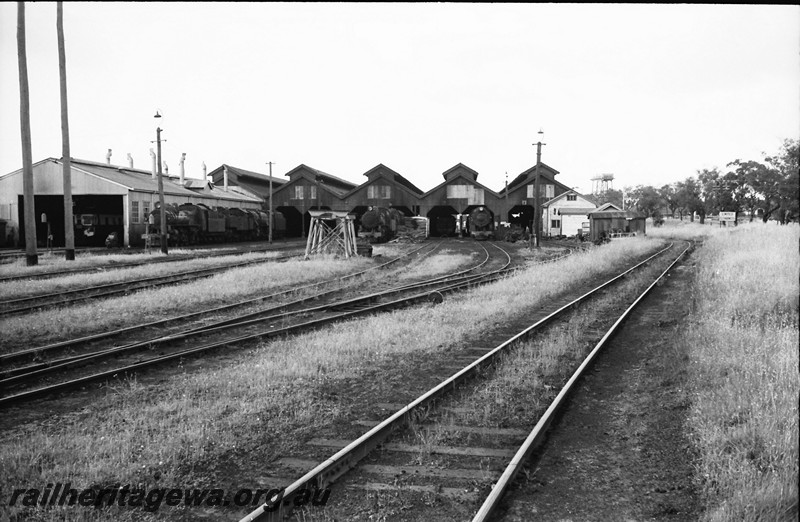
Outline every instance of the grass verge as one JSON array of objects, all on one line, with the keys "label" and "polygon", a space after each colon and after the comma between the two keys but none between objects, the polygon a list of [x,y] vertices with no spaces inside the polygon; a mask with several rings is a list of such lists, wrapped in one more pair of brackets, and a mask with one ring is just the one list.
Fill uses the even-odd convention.
[{"label": "grass verge", "polygon": [[679,341],[691,346],[693,370],[693,407],[690,422],[700,453],[698,474],[707,504],[706,521],[796,520],[798,515],[798,400],[800,394],[800,374],[798,370],[798,304],[800,268],[799,246],[800,228],[796,226],[749,225],[717,232],[707,239],[697,258],[698,269],[694,289],[695,313]]}]

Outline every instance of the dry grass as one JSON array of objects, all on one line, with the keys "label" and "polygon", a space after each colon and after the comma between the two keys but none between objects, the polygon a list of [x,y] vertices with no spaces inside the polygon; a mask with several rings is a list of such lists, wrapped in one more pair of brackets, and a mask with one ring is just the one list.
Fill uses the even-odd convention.
[{"label": "dry grass", "polygon": [[449,250],[442,250],[434,255],[423,259],[416,265],[409,269],[402,272],[400,276],[401,279],[421,278],[433,276],[450,272],[457,269],[457,268],[477,264],[478,260],[483,258],[476,252],[471,255],[457,254]]},{"label": "dry grass", "polygon": [[[33,275],[44,272],[80,268],[112,267],[118,264],[145,262],[166,257],[168,257],[155,248],[151,253],[131,254],[110,254],[87,252],[76,253],[76,260],[66,262],[63,252],[52,253],[48,252],[40,252],[38,258],[38,264],[32,267],[27,266],[24,257],[7,263],[0,264],[0,276],[5,277],[23,275]],[[204,249],[184,249],[178,248],[170,249],[169,257],[187,255],[198,256],[207,253],[216,253],[226,250],[231,250],[231,255],[237,254],[234,247],[223,249],[214,248]]]},{"label": "dry grass", "polygon": [[291,261],[284,263],[267,263],[233,269],[205,279],[172,287],[165,287],[143,290],[132,295],[113,298],[85,304],[78,304],[61,309],[38,312],[19,317],[10,317],[0,320],[0,346],[27,343],[34,346],[96,332],[100,332],[205,309],[268,293],[275,290],[358,271],[371,265],[372,261],[360,257],[347,261],[320,257],[305,261]]},{"label": "dry grass", "polygon": [[0,295],[12,297],[22,297],[53,293],[90,286],[129,281],[140,279],[186,273],[195,270],[259,260],[266,261],[284,254],[278,252],[256,253],[196,259],[166,263],[159,263],[127,268],[121,268],[108,271],[98,271],[88,268],[85,272],[40,279],[11,281],[0,283]]},{"label": "dry grass", "polygon": [[696,313],[681,341],[692,347],[694,405],[690,422],[701,456],[698,472],[707,501],[707,520],[797,520],[798,502],[798,398],[800,391],[800,375],[798,371],[798,305],[800,266],[798,251],[799,228],[752,224],[717,233],[707,240],[697,259],[698,269],[695,286]]},{"label": "dry grass", "polygon": [[95,483],[168,484],[189,484],[194,469],[210,462],[212,467],[231,458],[243,458],[237,450],[257,432],[260,440],[270,440],[267,450],[272,455],[285,454],[320,427],[331,424],[346,414],[347,404],[319,398],[319,390],[328,389],[335,379],[357,378],[376,364],[403,353],[438,351],[482,331],[513,311],[527,308],[608,267],[639,256],[657,246],[658,241],[639,239],[609,244],[555,264],[540,266],[487,287],[482,287],[436,306],[408,309],[338,324],[320,331],[261,344],[259,348],[241,357],[241,363],[203,372],[183,374],[177,364],[175,378],[160,385],[157,392],[132,382],[118,387],[116,391],[70,416],[51,419],[51,423],[20,426],[0,441],[0,464],[4,490],[60,481],[83,485]]}]

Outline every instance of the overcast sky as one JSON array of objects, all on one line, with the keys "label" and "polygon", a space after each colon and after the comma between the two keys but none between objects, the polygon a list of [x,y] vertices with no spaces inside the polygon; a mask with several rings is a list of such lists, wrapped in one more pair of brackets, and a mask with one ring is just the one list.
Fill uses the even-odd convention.
[{"label": "overcast sky", "polygon": [[[150,169],[157,124],[163,128],[163,157],[174,174],[185,151],[187,176],[201,178],[203,161],[209,172],[223,163],[265,173],[271,160],[274,175],[281,176],[301,163],[360,184],[366,171],[382,162],[426,191],[443,181],[441,173],[460,162],[479,172],[479,182],[494,190],[535,163],[539,129],[544,130],[542,161],[562,173],[556,179],[589,193],[594,175],[614,173],[614,187],[670,183],[739,158],[757,160],[778,151],[783,139],[800,137],[800,6],[695,5],[252,3],[68,3],[64,3],[71,149],[72,157],[104,162],[107,149],[113,149],[112,163],[125,166],[130,152],[137,168]],[[61,155],[60,115],[55,3],[26,4],[27,46],[34,162]],[[15,3],[0,2],[0,175],[22,168]]]}]

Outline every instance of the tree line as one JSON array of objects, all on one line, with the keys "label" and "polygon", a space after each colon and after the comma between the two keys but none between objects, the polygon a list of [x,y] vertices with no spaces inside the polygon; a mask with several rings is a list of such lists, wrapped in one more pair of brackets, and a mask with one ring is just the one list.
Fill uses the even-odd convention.
[{"label": "tree line", "polygon": [[715,215],[722,211],[733,211],[747,214],[750,221],[759,216],[764,222],[773,219],[783,224],[797,220],[800,213],[800,183],[798,168],[800,140],[786,139],[777,154],[765,157],[762,161],[745,161],[738,159],[727,164],[727,171],[723,174],[718,168],[698,170],[697,175],[658,188],[648,185],[639,185],[635,187],[626,187],[623,191],[609,190],[600,199],[599,204],[610,202],[619,205],[624,204],[624,208],[639,210],[658,222],[665,214],[683,219],[687,215],[692,222],[696,214],[702,224],[707,216]]}]

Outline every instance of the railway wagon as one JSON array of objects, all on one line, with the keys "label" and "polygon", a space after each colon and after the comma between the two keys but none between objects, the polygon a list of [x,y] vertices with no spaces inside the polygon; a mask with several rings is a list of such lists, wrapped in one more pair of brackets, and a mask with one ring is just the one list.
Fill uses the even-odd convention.
[{"label": "railway wagon", "polygon": [[404,215],[399,211],[393,208],[377,207],[373,207],[362,215],[361,220],[361,227],[358,234],[358,237],[367,239],[370,243],[382,243],[392,239],[397,235],[398,229],[404,224]]},{"label": "railway wagon", "polygon": [[469,226],[470,234],[475,240],[480,240],[495,239],[495,229],[493,216],[489,210],[485,207],[481,206],[472,210],[469,215],[468,226]]}]

